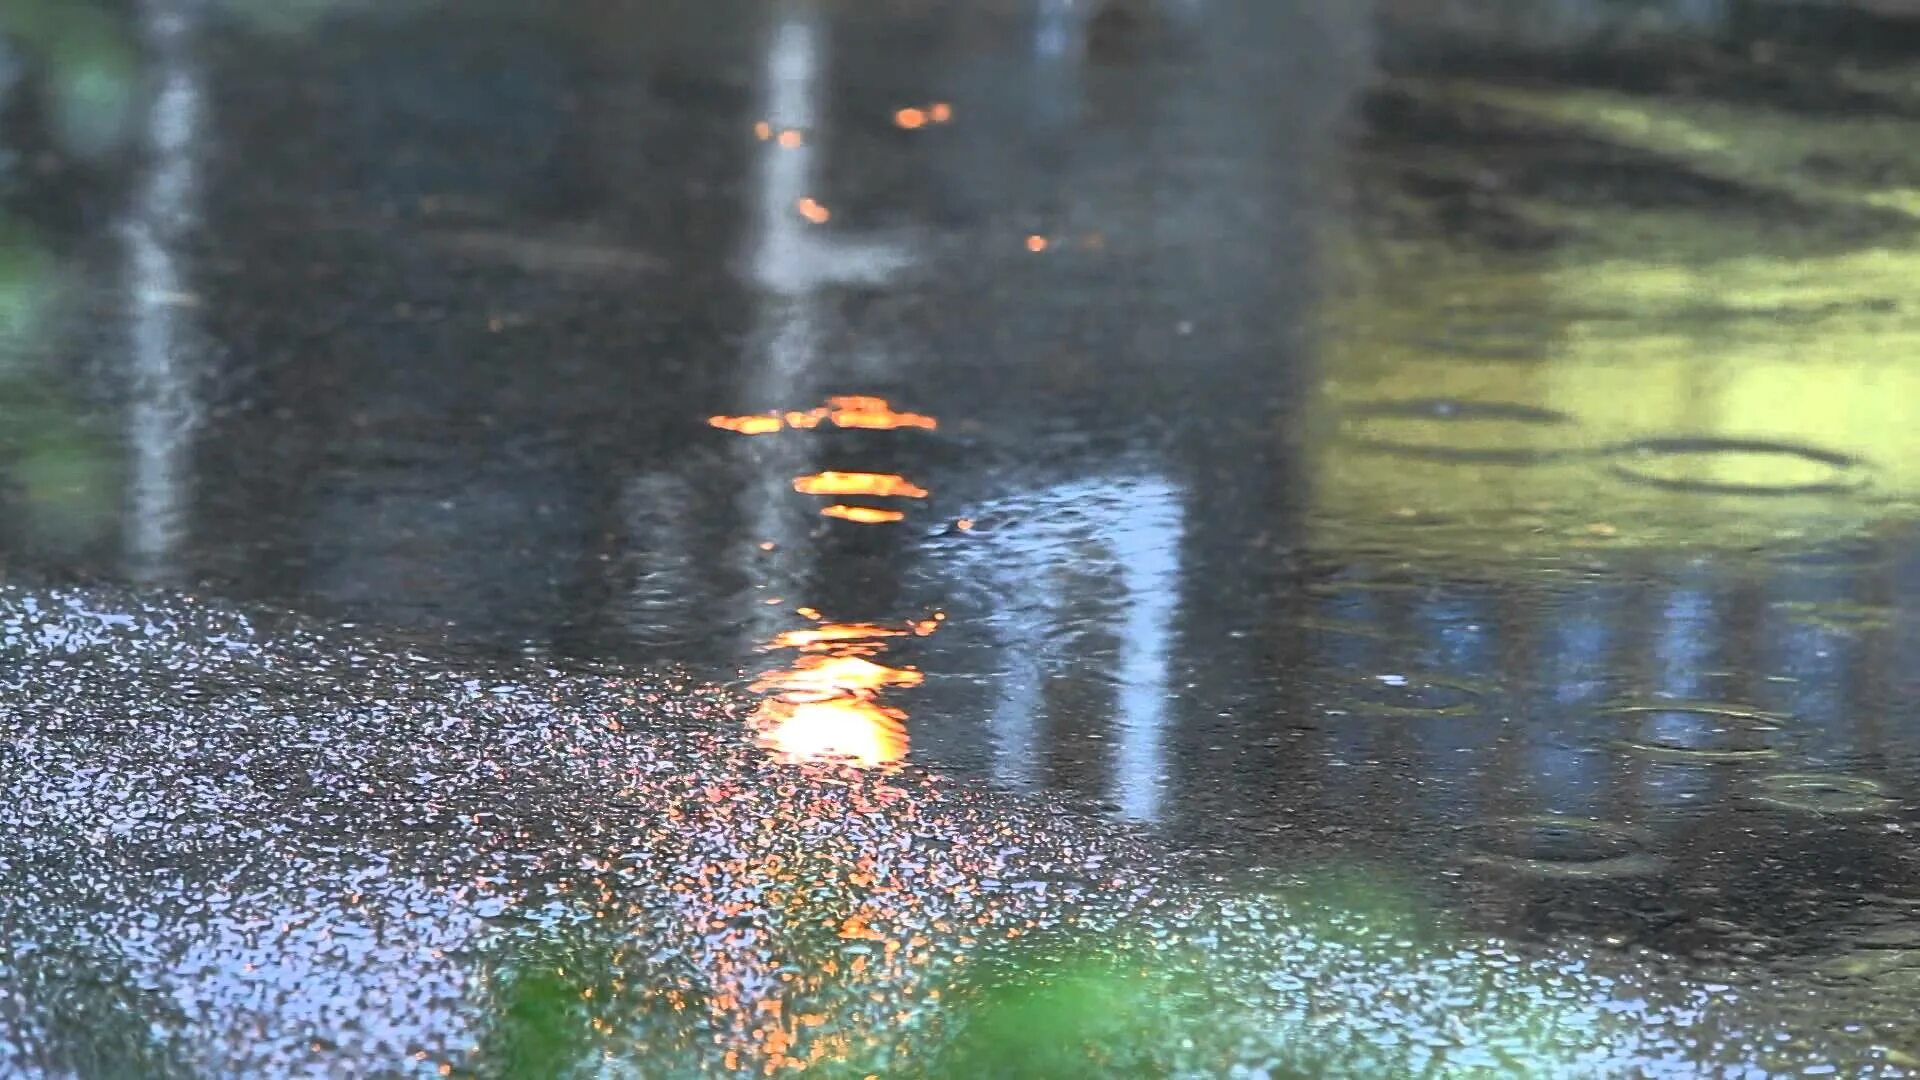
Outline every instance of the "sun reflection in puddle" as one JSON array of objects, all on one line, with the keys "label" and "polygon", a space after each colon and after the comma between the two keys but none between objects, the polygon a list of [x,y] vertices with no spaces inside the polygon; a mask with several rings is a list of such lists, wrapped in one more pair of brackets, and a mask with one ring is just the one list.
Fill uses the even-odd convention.
[{"label": "sun reflection in puddle", "polygon": [[897,764],[908,755],[907,712],[880,699],[887,690],[920,686],[925,676],[915,668],[890,666],[875,659],[886,651],[888,639],[932,634],[945,618],[937,612],[932,618],[899,625],[818,622],[816,626],[782,632],[767,644],[768,650],[793,650],[799,653],[789,665],[760,674],[750,688],[764,697],[749,721],[761,745],[785,763],[837,761],[868,769]]},{"label": "sun reflection in puddle", "polygon": [[770,411],[764,414],[716,415],[708,419],[709,426],[748,435],[774,434],[784,429],[810,430],[824,421],[842,429],[880,430],[909,429],[936,430],[939,422],[933,417],[919,413],[896,411],[885,398],[862,395],[843,395],[828,398],[824,405],[807,410]]},{"label": "sun reflection in puddle", "polygon": [[[892,639],[931,635],[946,616],[896,623],[872,621],[829,622],[816,608],[801,606],[795,612],[814,625],[775,632],[760,649],[797,652],[790,663],[759,674],[750,689],[763,697],[748,721],[760,745],[784,763],[834,761],[863,768],[878,768],[903,762],[908,752],[907,712],[882,698],[886,692],[919,686],[925,677],[916,669],[881,662]],[[749,436],[815,428],[823,424],[857,430],[937,429],[932,416],[895,410],[886,399],[867,395],[839,395],[814,408],[708,418],[709,425]],[[930,490],[897,473],[826,469],[794,477],[790,483],[797,494],[830,498],[926,499]],[[819,509],[822,516],[862,525],[893,524],[905,519],[903,510],[835,501]]]},{"label": "sun reflection in puddle", "polygon": [[843,520],[860,524],[889,524],[901,521],[905,516],[903,512],[896,510],[841,504],[832,504],[820,510],[822,516]]},{"label": "sun reflection in puddle", "polygon": [[796,478],[793,483],[795,491],[805,494],[842,496],[850,495],[922,499],[927,497],[928,491],[897,474],[857,472],[826,471]]}]

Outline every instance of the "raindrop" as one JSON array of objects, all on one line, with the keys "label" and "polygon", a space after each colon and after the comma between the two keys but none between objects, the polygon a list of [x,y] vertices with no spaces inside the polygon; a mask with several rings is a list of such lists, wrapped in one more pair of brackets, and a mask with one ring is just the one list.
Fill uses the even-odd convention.
[{"label": "raindrop", "polygon": [[1469,861],[1507,871],[1541,877],[1595,880],[1652,875],[1662,870],[1666,861],[1648,850],[1654,844],[1653,836],[1643,830],[1582,818],[1554,814],[1495,819],[1484,827],[1479,850]]},{"label": "raindrop", "polygon": [[1742,439],[1696,436],[1641,439],[1618,445],[1611,450],[1610,470],[1619,478],[1666,490],[1710,494],[1769,496],[1848,493],[1860,489],[1868,482],[1868,468],[1862,459],[1843,453],[1805,445],[1761,439]]},{"label": "raindrop", "polygon": [[1402,717],[1463,717],[1479,713],[1482,708],[1482,695],[1479,689],[1465,682],[1427,674],[1410,674],[1403,672],[1345,674],[1333,702],[1328,704],[1327,711],[1338,714]]}]

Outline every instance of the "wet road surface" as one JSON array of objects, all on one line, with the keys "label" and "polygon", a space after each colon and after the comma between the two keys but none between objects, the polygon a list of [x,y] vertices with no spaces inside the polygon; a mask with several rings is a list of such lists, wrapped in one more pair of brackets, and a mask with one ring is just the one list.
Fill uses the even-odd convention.
[{"label": "wet road surface", "polygon": [[[647,5],[142,5],[134,17],[30,0],[0,22],[0,342],[5,742],[0,751],[0,1072],[123,1074],[722,1072],[1291,1075],[1902,1074],[1920,1060],[1920,869],[1912,837],[1920,772],[1920,431],[1905,418],[1917,385],[1920,63],[1914,23],[1770,4],[1540,5],[1519,16],[1491,4],[986,3],[957,10],[732,1],[663,14]],[[1070,1062],[1023,1042],[1023,1010],[1066,1032]]]}]

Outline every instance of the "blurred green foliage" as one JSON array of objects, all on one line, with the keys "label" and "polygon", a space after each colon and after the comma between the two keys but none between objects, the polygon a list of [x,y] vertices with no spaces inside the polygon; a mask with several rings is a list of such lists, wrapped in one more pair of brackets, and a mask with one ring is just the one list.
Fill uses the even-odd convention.
[{"label": "blurred green foliage", "polygon": [[1170,1032],[1171,1016],[1151,971],[1095,949],[1071,960],[1030,960],[1015,977],[966,1003],[955,1035],[934,1060],[930,1073],[940,1077],[1056,1078],[1063,1080],[1121,1075],[1153,1075],[1158,1036]]},{"label": "blurred green foliage", "polygon": [[[1498,949],[1479,959],[1480,944],[1423,901],[1418,885],[1374,867],[1348,866],[1243,884],[1166,922],[1128,917],[1101,928],[1058,927],[981,945],[940,982],[939,1008],[930,1014],[898,1012],[897,1029],[867,1030],[829,1018],[808,1030],[825,1035],[825,1047],[795,1046],[809,1077],[855,1080],[869,1076],[1023,1080],[1215,1074],[1232,1062],[1259,1059],[1268,1077],[1444,1075],[1575,1075],[1618,1034],[1595,1024],[1577,999],[1555,995],[1538,974],[1515,974],[1511,957]],[[663,969],[638,957],[659,947],[646,933],[624,939],[606,919],[542,930],[530,927],[486,966],[481,1005],[490,1019],[474,1056],[456,1067],[482,1076],[545,1077],[629,1067],[650,1076],[701,1075],[721,1048],[739,1046],[742,1068],[758,1068],[749,1049],[712,1023],[728,1023],[699,990],[711,973]],[[888,986],[864,981],[828,941],[795,943],[781,933],[774,950],[811,990],[809,1009],[860,1008]],[[820,924],[819,912],[799,912],[779,922],[798,928]]]},{"label": "blurred green foliage", "polygon": [[0,211],[0,371],[5,371],[10,357],[34,342],[44,325],[57,292],[58,264],[31,231],[12,222]]},{"label": "blurred green foliage", "polygon": [[[50,345],[68,289],[66,265],[41,234],[0,207],[0,466],[25,539],[55,549],[89,543],[110,525],[120,494],[120,463],[107,432],[94,422],[74,383],[75,373]],[[136,130],[143,79],[141,58],[131,24],[97,0],[0,0],[0,45],[22,60],[19,75],[34,84],[42,123],[54,150],[78,162],[94,162],[123,150]]]},{"label": "blurred green foliage", "polygon": [[62,152],[90,161],[111,154],[125,145],[135,127],[142,79],[139,51],[129,27],[101,4],[87,0],[8,0],[0,5],[0,35],[13,40],[27,60],[29,70],[40,78],[48,128]]}]

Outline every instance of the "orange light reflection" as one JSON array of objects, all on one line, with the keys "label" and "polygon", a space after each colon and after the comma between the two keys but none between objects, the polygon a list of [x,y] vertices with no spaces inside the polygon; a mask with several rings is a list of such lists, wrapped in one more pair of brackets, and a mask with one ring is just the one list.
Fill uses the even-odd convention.
[{"label": "orange light reflection", "polygon": [[[861,395],[843,395],[829,398],[824,406],[809,409],[740,416],[713,416],[707,421],[712,426],[752,435],[773,433],[789,427],[804,430],[815,428],[824,420],[840,428],[874,430],[908,428],[936,430],[939,422],[932,416],[894,410],[885,398]],[[818,207],[824,215],[825,207]]]},{"label": "orange light reflection", "polygon": [[829,624],[816,627],[782,632],[769,644],[774,649],[792,648],[812,651],[846,643],[860,643],[871,642],[878,647],[878,642],[871,639],[905,636],[909,631],[869,623]]},{"label": "orange light reflection", "polygon": [[747,435],[769,434],[781,430],[784,422],[777,416],[767,415],[757,415],[735,416],[718,415],[708,418],[709,426]]},{"label": "orange light reflection", "polygon": [[830,419],[837,427],[876,430],[888,430],[900,428],[937,429],[937,420],[930,416],[893,410],[885,398],[867,396],[848,395],[828,398],[827,404],[831,408]]},{"label": "orange light reflection", "polygon": [[819,473],[798,477],[793,482],[794,489],[803,494],[839,496],[854,495],[884,497],[927,498],[928,491],[897,474],[857,472],[825,471]]},{"label": "orange light reflection", "polygon": [[904,761],[908,746],[904,712],[862,697],[838,697],[818,700],[797,701],[772,697],[761,704],[754,721],[760,744],[788,764],[839,759],[869,769]]},{"label": "orange light reflection", "polygon": [[784,695],[829,696],[875,691],[888,687],[911,687],[921,685],[925,676],[919,671],[889,667],[858,656],[809,654],[799,657],[792,668],[767,673],[751,686],[756,692],[767,693],[777,691]]},{"label": "orange light reflection", "polygon": [[884,691],[921,685],[925,675],[911,668],[892,667],[872,659],[885,651],[885,639],[931,633],[942,617],[891,626],[874,623],[826,623],[780,633],[768,644],[771,649],[794,648],[802,651],[790,666],[761,674],[750,689],[765,696],[749,720],[761,746],[787,764],[836,760],[868,769],[899,763],[909,751],[905,711],[880,700]]},{"label": "orange light reflection", "polygon": [[820,515],[859,524],[891,524],[904,520],[905,516],[903,512],[896,510],[841,504],[834,504],[821,509]]}]

